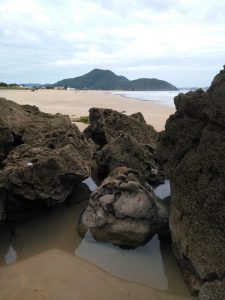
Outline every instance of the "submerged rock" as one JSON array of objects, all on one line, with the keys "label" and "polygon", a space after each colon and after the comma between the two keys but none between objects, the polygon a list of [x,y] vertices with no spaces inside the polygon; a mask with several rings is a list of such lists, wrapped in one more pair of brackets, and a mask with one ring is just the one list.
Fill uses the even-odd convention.
[{"label": "submerged rock", "polygon": [[[0,207],[6,207],[9,210],[18,208],[18,206],[38,204],[52,205],[65,200],[68,195],[72,192],[76,185],[90,175],[90,163],[94,150],[94,143],[91,141],[87,141],[76,126],[72,124],[68,116],[58,114],[54,115],[47,114],[40,112],[37,107],[26,105],[19,105],[13,102],[0,98],[0,139],[5,142],[1,143],[0,157],[1,161],[0,182],[0,189],[6,191],[0,195]],[[0,208],[0,217],[3,210]]]},{"label": "submerged rock", "polygon": [[90,230],[95,239],[106,242],[110,242],[117,245],[127,247],[136,247],[144,244],[156,233],[164,233],[168,228],[168,207],[164,206],[162,202],[155,196],[150,185],[146,181],[142,180],[140,174],[136,171],[125,167],[116,169],[102,183],[92,194],[90,198],[89,203],[82,217],[82,223],[86,228]]},{"label": "submerged rock", "polygon": [[138,170],[149,183],[154,184],[158,184],[163,181],[164,177],[160,171],[159,165],[155,157],[155,151],[158,134],[151,125],[147,125],[141,113],[137,113],[129,116],[110,109],[90,108],[90,125],[84,132],[85,136],[92,139],[99,147],[99,151],[96,152],[95,157],[97,165],[97,173],[103,178],[107,177],[110,172],[116,168],[125,166],[126,167]]},{"label": "submerged rock", "polygon": [[[220,280],[224,279],[225,269],[225,257],[224,253],[225,243],[225,203],[224,199],[225,191],[225,80],[225,69],[216,76],[207,92],[200,90],[179,95],[175,97],[176,113],[169,118],[166,124],[166,130],[162,133],[158,147],[158,155],[170,179],[171,187],[170,232],[172,236],[175,253],[185,273],[186,279],[193,291],[197,293],[204,283],[203,290],[206,291],[206,287],[211,286],[211,281],[218,280],[218,284],[214,285],[214,289],[220,289]],[[203,298],[204,292],[200,293],[199,299],[225,299],[224,289],[222,298]]]}]

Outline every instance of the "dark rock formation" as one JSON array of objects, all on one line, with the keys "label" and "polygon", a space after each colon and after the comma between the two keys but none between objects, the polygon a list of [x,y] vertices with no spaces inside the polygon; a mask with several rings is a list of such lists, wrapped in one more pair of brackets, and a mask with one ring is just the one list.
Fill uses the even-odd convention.
[{"label": "dark rock formation", "polygon": [[94,143],[87,141],[74,124],[71,124],[69,117],[60,114],[52,115],[40,112],[37,107],[26,105],[19,105],[13,102],[0,98],[0,129],[1,151],[0,190],[2,191],[0,195],[0,222],[3,218],[5,209],[8,210],[18,209],[19,206],[28,205],[44,204],[51,205],[64,201],[76,186],[77,184],[90,175],[90,163],[94,150]]},{"label": "dark rock formation", "polygon": [[[216,76],[207,92],[200,90],[179,95],[175,97],[176,113],[169,118],[166,124],[166,129],[161,136],[158,148],[159,158],[163,164],[170,179],[171,189],[170,227],[175,253],[185,272],[185,276],[193,291],[198,292],[203,284],[208,282],[201,294],[200,299],[222,299],[222,298],[204,298],[205,292],[212,285],[216,288],[224,278],[225,272],[225,257],[224,253],[225,245],[225,163],[225,69]],[[218,284],[213,285],[214,280],[218,280]],[[223,299],[225,299],[225,293],[223,292]]]},{"label": "dark rock formation", "polygon": [[98,145],[100,149],[95,155],[99,175],[104,178],[115,168],[124,166],[138,170],[149,183],[156,184],[162,181],[163,177],[159,170],[159,165],[155,158],[155,151],[158,134],[151,125],[147,125],[141,113],[137,113],[129,116],[110,109],[91,108],[90,111],[90,126],[84,131],[84,135],[88,138],[91,138]]},{"label": "dark rock formation", "polygon": [[150,185],[141,179],[140,175],[137,171],[127,168],[118,168],[112,172],[92,194],[90,198],[89,203],[82,217],[82,224],[90,230],[95,239],[106,242],[110,242],[114,244],[126,247],[136,247],[144,244],[156,233],[165,233],[168,229],[168,209],[154,194]]},{"label": "dark rock formation", "polygon": [[41,112],[39,110],[36,106],[24,105],[19,105],[12,101],[8,100],[4,98],[0,98],[0,165],[4,159],[7,155],[9,151],[21,144],[41,138],[57,129],[67,130],[71,125],[69,117],[64,115],[59,114],[53,115]]}]

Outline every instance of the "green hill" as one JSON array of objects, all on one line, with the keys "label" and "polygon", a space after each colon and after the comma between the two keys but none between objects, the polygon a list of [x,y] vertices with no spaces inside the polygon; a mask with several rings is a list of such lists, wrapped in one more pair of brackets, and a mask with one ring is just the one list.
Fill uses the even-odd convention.
[{"label": "green hill", "polygon": [[59,81],[52,85],[53,87],[60,86],[65,86],[73,88],[81,89],[96,90],[128,90],[139,91],[170,90],[178,90],[175,86],[165,81],[153,78],[154,79],[144,78],[134,80],[130,80],[123,76],[119,76],[109,70],[94,69],[90,72],[84,75],[78,77],[66,79]]}]

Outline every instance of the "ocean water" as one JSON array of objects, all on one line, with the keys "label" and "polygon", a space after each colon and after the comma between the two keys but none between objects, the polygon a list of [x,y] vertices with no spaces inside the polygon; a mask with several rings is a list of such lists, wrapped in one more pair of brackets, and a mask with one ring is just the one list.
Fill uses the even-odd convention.
[{"label": "ocean water", "polygon": [[112,91],[113,94],[115,94],[123,96],[127,98],[130,98],[138,100],[155,102],[158,103],[169,106],[174,106],[174,97],[178,95],[180,93],[186,93],[190,91],[190,89],[180,89],[182,90],[174,91]]}]

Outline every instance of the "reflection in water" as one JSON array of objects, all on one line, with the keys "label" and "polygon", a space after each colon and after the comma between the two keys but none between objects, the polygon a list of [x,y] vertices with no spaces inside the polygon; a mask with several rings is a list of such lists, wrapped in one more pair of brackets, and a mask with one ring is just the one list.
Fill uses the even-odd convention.
[{"label": "reflection in water", "polygon": [[10,264],[15,262],[17,258],[17,254],[14,248],[13,249],[13,245],[11,244],[7,253],[5,257],[5,262],[6,264]]},{"label": "reflection in water", "polygon": [[93,192],[97,187],[97,186],[93,179],[91,178],[93,177],[89,177],[87,178],[82,182],[87,185],[91,192]]},{"label": "reflection in water", "polygon": [[162,184],[161,184],[154,189],[154,191],[156,195],[157,196],[162,199],[167,198],[165,197],[170,196],[170,184],[169,180],[164,180],[166,181]]},{"label": "reflection in water", "polygon": [[152,238],[146,245],[130,250],[125,250],[111,244],[99,242],[95,241],[89,231],[87,233],[79,246],[75,252],[76,255],[93,263],[105,270],[121,278],[163,290],[167,290],[176,294],[189,295],[189,292],[183,280],[181,272],[172,254],[170,247],[161,247],[159,239],[157,235]]},{"label": "reflection in water", "polygon": [[76,230],[76,226],[79,221],[80,215],[88,203],[82,200],[88,200],[90,196],[90,190],[95,189],[96,185],[89,177],[80,187],[70,198],[66,203],[60,204],[50,209],[46,209],[29,219],[13,223],[10,226],[4,225],[0,227],[0,265],[3,265],[24,259],[51,249],[60,249],[69,253],[75,254],[90,261],[111,273],[128,280],[141,283],[146,285],[184,295],[189,295],[187,288],[183,281],[182,275],[172,254],[170,247],[156,236],[148,243],[144,246],[131,250],[127,250],[105,243],[96,242],[88,232],[83,240],[78,234]]}]

